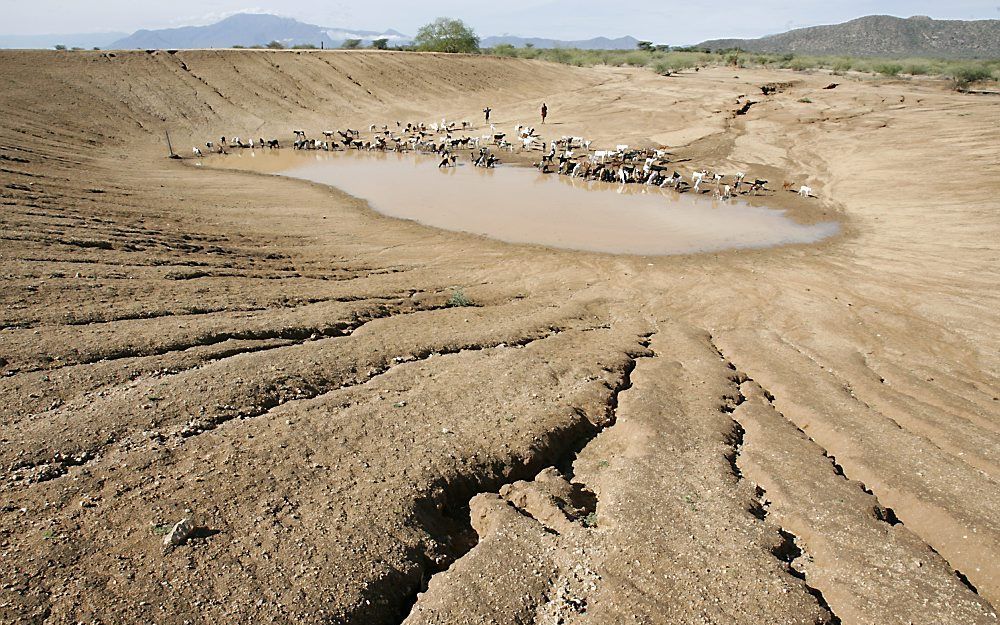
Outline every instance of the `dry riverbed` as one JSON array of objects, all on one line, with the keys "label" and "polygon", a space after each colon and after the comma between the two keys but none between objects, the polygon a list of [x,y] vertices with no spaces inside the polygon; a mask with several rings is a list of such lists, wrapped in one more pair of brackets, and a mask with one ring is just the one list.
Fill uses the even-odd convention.
[{"label": "dry riverbed", "polygon": [[[513,59],[370,52],[163,51],[159,52],[0,52],[0,220],[0,327],[0,621],[12,623],[946,623],[995,623],[1000,591],[1000,424],[1000,276],[996,200],[1000,185],[1000,99],[952,92],[934,81],[844,80],[828,91],[829,75],[723,68],[665,78],[643,70],[568,67]],[[202,167],[164,158],[163,130],[183,152],[221,134],[288,138],[292,128],[366,127],[370,123],[471,118],[488,103],[499,126],[531,123],[543,98],[552,112],[542,136],[582,135],[596,145],[666,145],[690,166],[767,178],[778,191],[761,200],[803,223],[838,221],[841,233],[820,243],[675,255],[612,255],[496,241],[387,217],[336,188],[302,180]],[[784,181],[811,186],[818,197],[805,199],[780,190]],[[759,102],[735,117],[740,94]],[[767,83],[790,83],[770,96],[759,91]]]}]

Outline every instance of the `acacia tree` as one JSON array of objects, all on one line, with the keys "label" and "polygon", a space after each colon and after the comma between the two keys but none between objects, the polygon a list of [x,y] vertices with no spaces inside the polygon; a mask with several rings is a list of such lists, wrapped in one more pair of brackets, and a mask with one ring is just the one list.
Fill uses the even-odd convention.
[{"label": "acacia tree", "polygon": [[388,38],[380,38],[372,40],[371,45],[372,49],[386,50],[388,47]]},{"label": "acacia tree", "polygon": [[452,53],[479,53],[479,38],[472,29],[460,20],[441,17],[420,28],[414,40],[416,50]]}]

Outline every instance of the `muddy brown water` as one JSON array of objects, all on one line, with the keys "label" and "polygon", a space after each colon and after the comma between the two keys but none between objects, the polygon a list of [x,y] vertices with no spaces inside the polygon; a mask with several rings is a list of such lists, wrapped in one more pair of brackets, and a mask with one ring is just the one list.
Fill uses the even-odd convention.
[{"label": "muddy brown water", "polygon": [[620,254],[668,255],[820,242],[840,229],[835,221],[801,225],[786,216],[785,211],[750,205],[739,198],[723,201],[713,197],[638,185],[615,185],[541,173],[529,168],[502,165],[494,169],[475,168],[467,161],[452,168],[438,168],[439,159],[430,156],[390,153],[274,151],[245,151],[204,159],[207,166],[278,174],[333,186],[351,195],[366,200],[373,209],[388,216],[410,220],[441,229],[478,234],[506,242],[538,244],[558,248]]}]

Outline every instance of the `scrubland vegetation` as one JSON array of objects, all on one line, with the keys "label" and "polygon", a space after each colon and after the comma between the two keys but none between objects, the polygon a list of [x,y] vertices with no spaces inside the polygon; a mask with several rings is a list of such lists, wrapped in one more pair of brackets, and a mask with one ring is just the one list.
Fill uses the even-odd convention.
[{"label": "scrubland vegetation", "polygon": [[658,73],[667,75],[685,70],[713,66],[758,67],[789,69],[801,71],[824,69],[837,74],[859,72],[891,77],[902,76],[939,76],[952,79],[958,87],[965,87],[973,83],[1000,79],[1000,60],[889,59],[833,56],[801,56],[790,54],[749,53],[740,51],[709,51],[693,49],[664,49],[662,45],[655,49],[621,50],[542,49],[531,47],[518,48],[511,45],[500,45],[482,52],[489,55],[543,60],[584,67],[599,65],[647,67]]}]

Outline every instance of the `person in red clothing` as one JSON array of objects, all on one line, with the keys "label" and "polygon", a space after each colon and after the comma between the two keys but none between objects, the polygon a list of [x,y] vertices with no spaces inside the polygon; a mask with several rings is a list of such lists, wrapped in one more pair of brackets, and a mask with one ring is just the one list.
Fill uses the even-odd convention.
[{"label": "person in red clothing", "polygon": [[542,123],[544,124],[547,116],[548,110],[547,105],[543,102],[542,106],[541,107],[541,115]]}]

